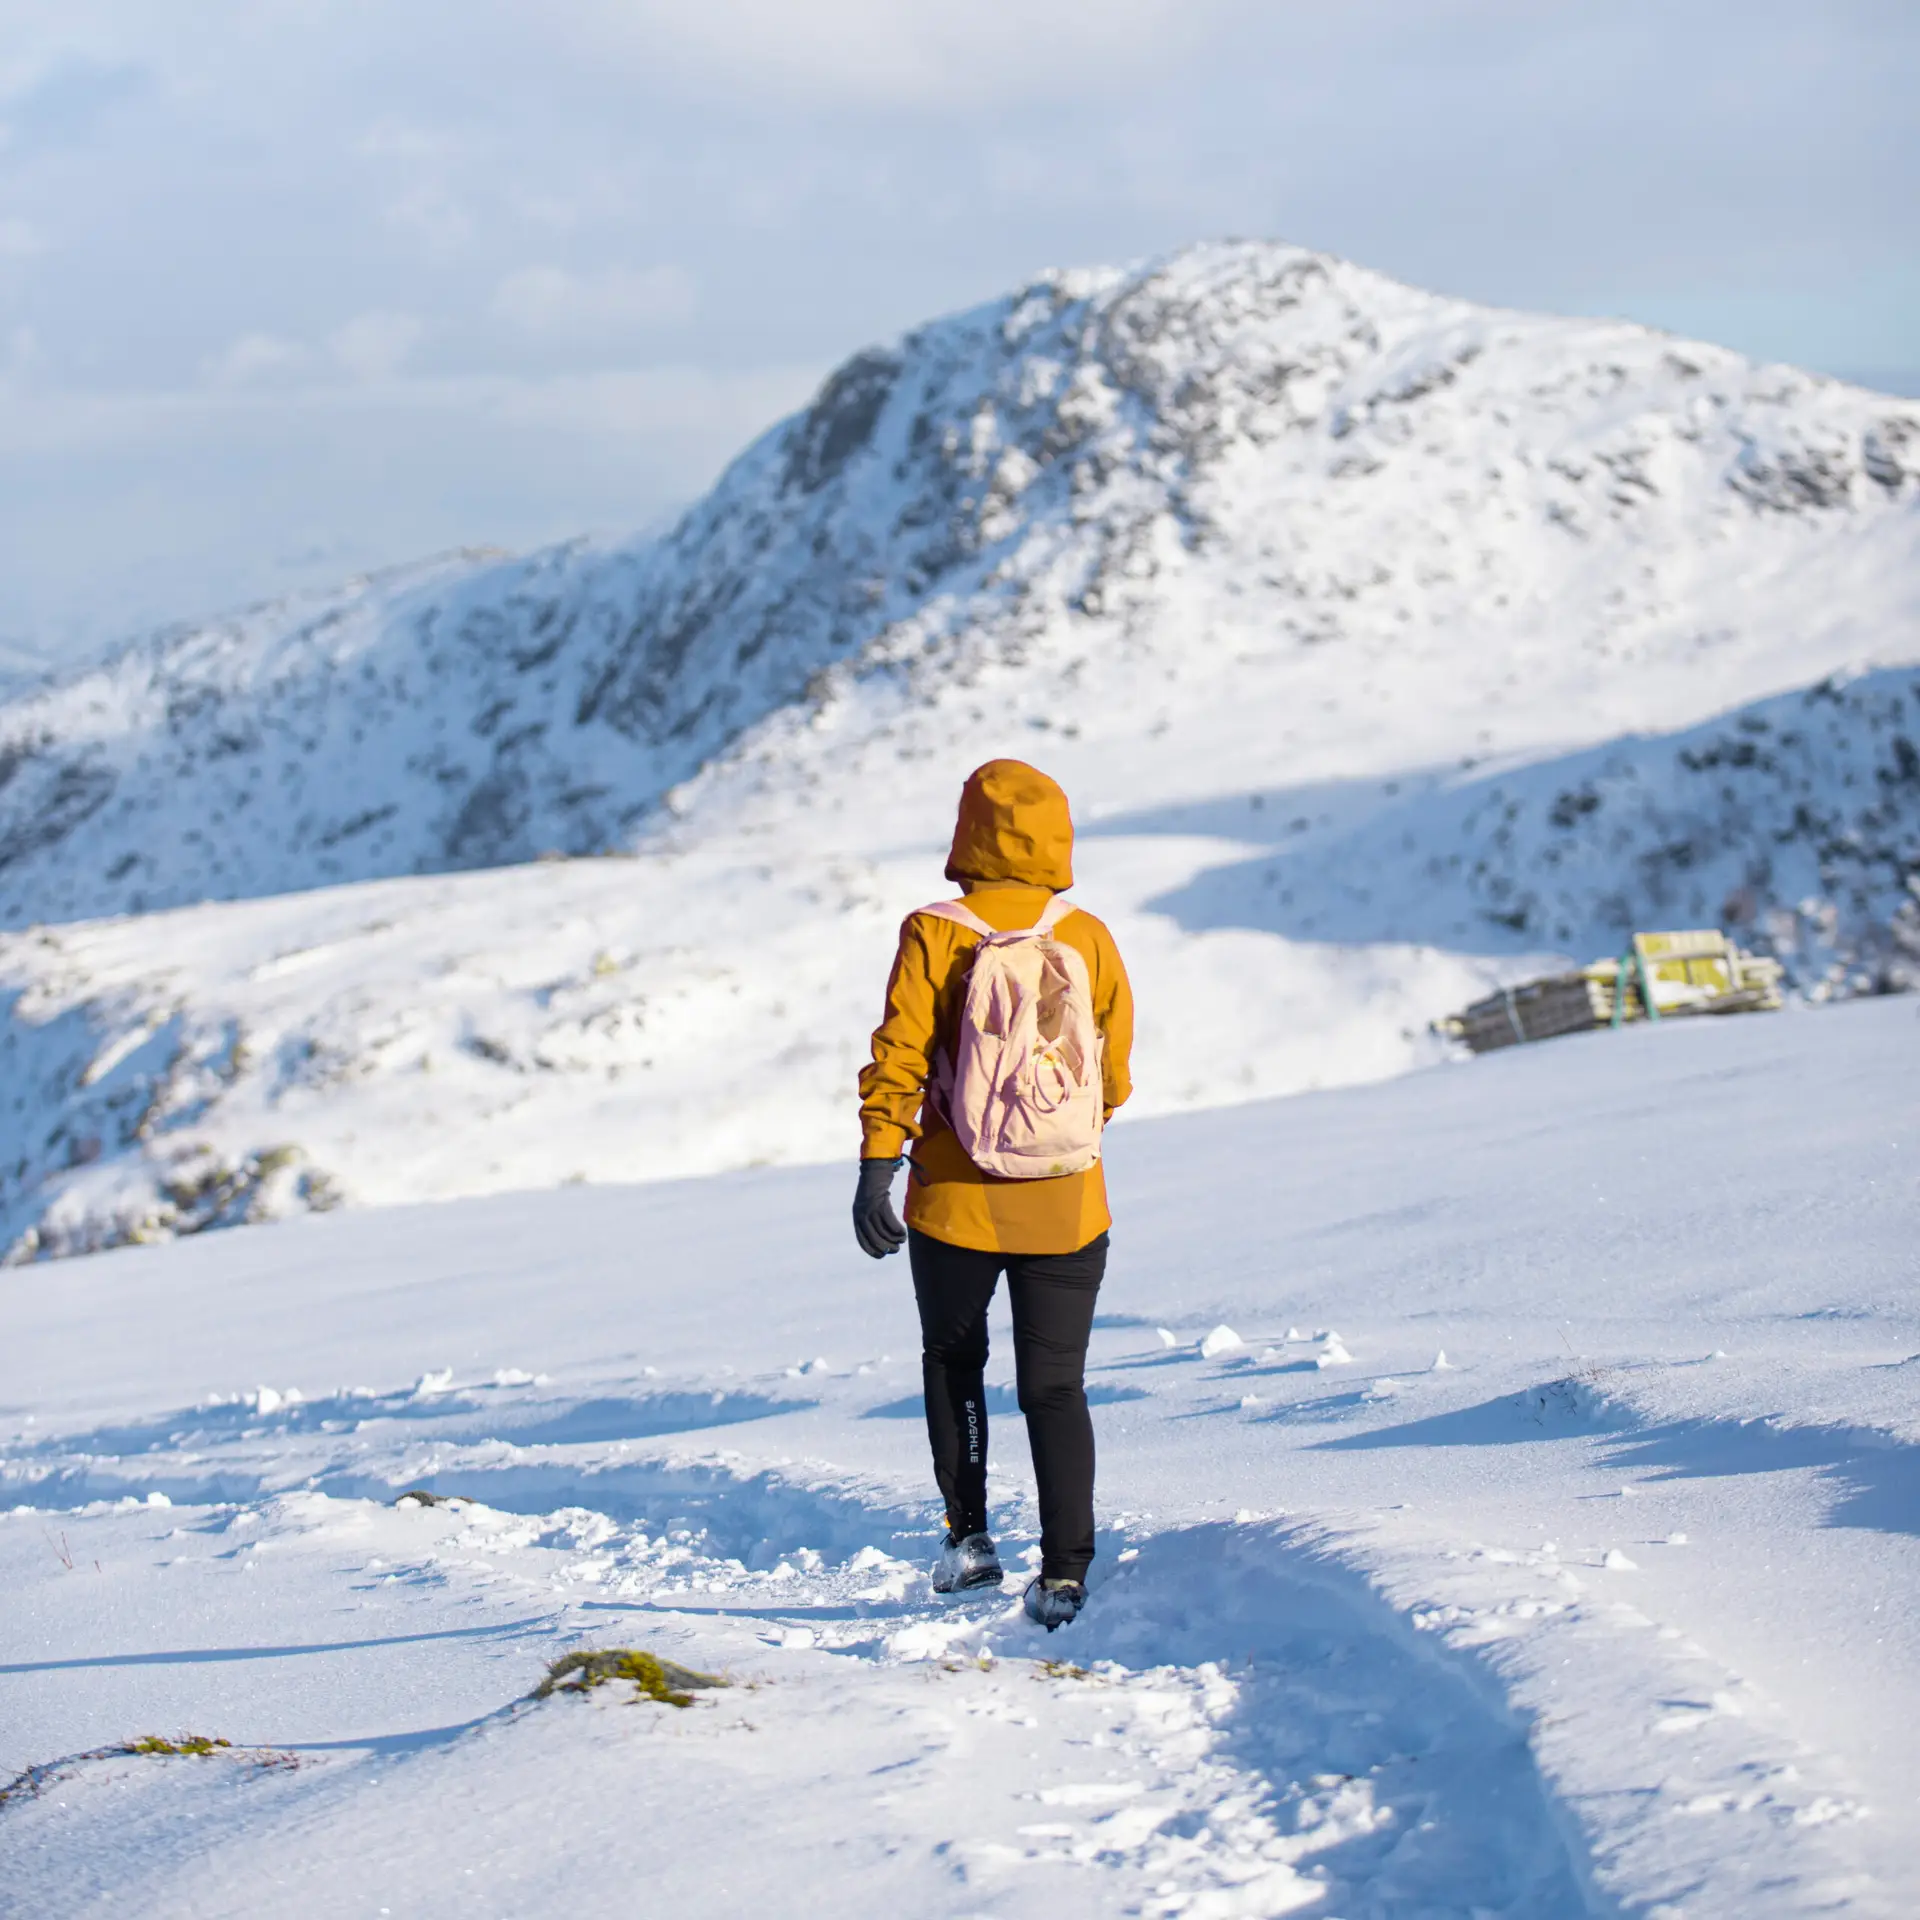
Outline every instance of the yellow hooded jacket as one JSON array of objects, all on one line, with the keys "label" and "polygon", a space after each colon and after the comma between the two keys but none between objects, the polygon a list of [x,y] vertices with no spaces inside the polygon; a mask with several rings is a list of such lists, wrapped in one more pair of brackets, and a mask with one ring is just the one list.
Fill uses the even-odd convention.
[{"label": "yellow hooded jacket", "polygon": [[[926,1094],[935,1055],[954,1046],[978,934],[950,921],[917,912],[905,920],[887,989],[884,1018],[872,1038],[872,1060],[859,1077],[864,1158],[894,1158],[913,1141],[905,1217],[910,1226],[934,1239],[977,1250],[1025,1254],[1063,1254],[1080,1248],[1111,1226],[1102,1165],[1051,1179],[1011,1180],[985,1174],[973,1163]],[[964,884],[969,908],[998,931],[1033,926],[1053,894],[1070,888],[1073,829],[1066,795],[1054,781],[1023,762],[996,759],[973,772],[964,788],[946,877]],[[1082,908],[1062,920],[1054,937],[1078,949],[1087,961],[1096,1020],[1104,1039],[1104,1092],[1108,1116],[1129,1097],[1133,1006],[1124,966],[1108,928]]]}]

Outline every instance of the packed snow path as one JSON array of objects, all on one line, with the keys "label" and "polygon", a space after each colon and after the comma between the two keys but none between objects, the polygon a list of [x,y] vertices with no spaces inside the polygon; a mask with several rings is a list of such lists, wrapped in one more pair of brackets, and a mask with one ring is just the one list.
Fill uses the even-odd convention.
[{"label": "packed snow path", "polygon": [[[1375,1087],[1115,1130],[1110,1155],[1121,1220],[1090,1376],[1102,1451],[1102,1542],[1089,1614],[1050,1640],[1020,1620],[1016,1591],[945,1604],[926,1585],[932,1534],[905,1263],[870,1266],[849,1245],[845,1169],[767,1172],[670,1187],[584,1190],[298,1223],[7,1275],[0,1772],[158,1732],[233,1740],[212,1757],[82,1760],[0,1807],[0,1874],[23,1912],[236,1915],[279,1897],[338,1914],[508,1914],[789,1910],[1375,1916],[1900,1914],[1920,1891],[1920,1647],[1912,1066],[1920,1033],[1912,1000],[1588,1037]],[[578,1644],[637,1645],[733,1681],[684,1711],[612,1697],[523,1703],[547,1659]],[[1025,1439],[1006,1387],[993,1396],[1000,1535],[1012,1565],[1033,1540]]]}]

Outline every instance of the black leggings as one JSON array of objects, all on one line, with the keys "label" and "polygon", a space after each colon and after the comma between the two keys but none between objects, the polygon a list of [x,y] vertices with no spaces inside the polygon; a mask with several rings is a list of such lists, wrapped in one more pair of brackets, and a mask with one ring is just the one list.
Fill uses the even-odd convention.
[{"label": "black leggings", "polygon": [[987,1310],[1002,1270],[1007,1273],[1014,1334],[1018,1403],[1026,1419],[1039,1496],[1043,1577],[1082,1580],[1094,1554],[1094,1440],[1084,1387],[1084,1366],[1097,1295],[1106,1264],[1108,1234],[1066,1255],[1000,1254],[957,1247],[913,1230],[909,1234],[909,1253],[922,1329],[924,1398],[935,1472],[952,1532],[959,1537],[987,1529],[987,1414],[982,1373],[988,1356]]}]

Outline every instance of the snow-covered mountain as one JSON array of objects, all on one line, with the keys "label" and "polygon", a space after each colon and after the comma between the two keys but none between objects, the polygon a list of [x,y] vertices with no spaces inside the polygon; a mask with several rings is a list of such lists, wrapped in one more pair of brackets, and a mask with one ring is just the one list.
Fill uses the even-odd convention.
[{"label": "snow-covered mountain", "polygon": [[[1059,273],[842,366],[807,412],[774,428],[657,544],[564,546],[520,560],[461,555],[143,642],[89,672],[0,709],[0,924],[20,925],[627,845],[665,793],[768,714],[875,680],[941,706],[945,734],[1007,702],[1014,727],[1098,729],[1105,758],[1160,765],[1156,789],[1347,772],[1352,730],[1510,747],[1694,718],[1888,647],[1913,613],[1920,408],[1628,326],[1502,314],[1411,290],[1350,265],[1284,246],[1204,246],[1136,272]],[[1214,739],[1203,774],[1163,733],[1203,714]]]},{"label": "snow-covered mountain", "polygon": [[1627,325],[1499,313],[1408,289],[1348,264],[1278,245],[1208,245],[1130,272],[1060,273],[849,362],[659,541],[444,560],[143,643],[0,714],[0,939],[0,1247],[54,1252],[308,1205],[680,1173],[852,1151],[851,1084],[898,914],[933,895],[960,777],[990,753],[1022,752],[1066,782],[1082,825],[1081,894],[1116,926],[1142,989],[1141,1107],[1161,1111],[1391,1073],[1429,1055],[1428,1019],[1554,950],[1610,945],[1632,920],[1733,917],[1815,986],[1895,967],[1917,845],[1912,675],[1920,647],[1920,407]]}]

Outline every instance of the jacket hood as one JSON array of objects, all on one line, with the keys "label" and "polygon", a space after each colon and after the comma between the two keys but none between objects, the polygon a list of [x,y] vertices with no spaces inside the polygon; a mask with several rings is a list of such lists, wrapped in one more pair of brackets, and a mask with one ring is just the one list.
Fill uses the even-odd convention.
[{"label": "jacket hood", "polygon": [[963,789],[952,847],[944,873],[949,880],[1013,881],[1063,892],[1073,884],[1071,861],[1073,830],[1067,796],[1055,781],[1031,766],[1013,759],[994,759],[972,772]]}]

